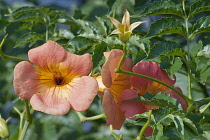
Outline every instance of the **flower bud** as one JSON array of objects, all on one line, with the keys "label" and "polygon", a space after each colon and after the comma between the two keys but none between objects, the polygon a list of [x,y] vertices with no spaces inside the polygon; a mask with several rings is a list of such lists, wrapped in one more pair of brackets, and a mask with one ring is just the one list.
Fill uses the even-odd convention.
[{"label": "flower bud", "polygon": [[0,138],[8,138],[10,134],[9,133],[8,126],[7,128],[7,123],[4,119],[0,117]]}]

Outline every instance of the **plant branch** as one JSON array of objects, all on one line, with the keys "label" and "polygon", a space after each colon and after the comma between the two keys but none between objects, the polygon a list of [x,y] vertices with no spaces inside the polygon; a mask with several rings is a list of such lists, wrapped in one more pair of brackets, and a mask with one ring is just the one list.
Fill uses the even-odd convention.
[{"label": "plant branch", "polygon": [[148,119],[144,126],[142,128],[137,138],[137,140],[141,140],[144,136],[143,135],[146,129],[149,125],[151,121],[152,110],[151,109],[148,113]]},{"label": "plant branch", "polygon": [[85,123],[83,122],[95,120],[99,119],[104,118],[106,117],[104,113],[102,114],[100,114],[95,116],[89,117],[84,116],[81,112],[77,112],[78,117],[80,118],[80,122]]},{"label": "plant branch", "polygon": [[20,61],[28,61],[28,60],[23,58],[12,56],[7,55],[3,53],[2,48],[3,45],[5,41],[8,34],[7,33],[1,42],[0,47],[0,56],[4,59],[8,59]]}]

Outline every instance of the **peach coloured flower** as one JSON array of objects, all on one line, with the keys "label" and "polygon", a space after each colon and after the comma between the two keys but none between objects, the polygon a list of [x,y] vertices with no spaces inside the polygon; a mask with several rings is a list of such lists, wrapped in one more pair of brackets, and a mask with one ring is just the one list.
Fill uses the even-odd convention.
[{"label": "peach coloured flower", "polygon": [[[104,54],[107,60],[103,66],[101,71],[102,77],[102,81],[106,88],[104,92],[102,105],[106,116],[107,121],[106,124],[107,126],[112,125],[114,130],[115,129],[120,129],[125,120],[125,116],[124,116],[122,111],[119,108],[118,104],[120,95],[125,89],[129,89],[131,87],[130,82],[130,76],[128,75],[116,73],[114,71],[117,67],[121,57],[122,57],[124,51],[120,50],[114,49],[110,51],[112,52],[107,52]],[[125,58],[123,62],[121,67],[122,69],[127,71],[131,71],[132,67],[132,63],[131,59],[127,58]]]},{"label": "peach coloured flower", "polygon": [[31,62],[23,61],[17,64],[14,70],[14,87],[15,93],[19,96],[24,99],[30,99],[30,103],[34,110],[45,112],[49,114],[58,115],[62,115],[68,113],[71,108],[76,111],[83,111],[88,109],[94,98],[97,94],[98,90],[98,85],[96,80],[92,77],[88,76],[83,76],[88,74],[91,70],[93,65],[89,54],[79,55],[74,54],[66,51],[62,46],[53,41],[48,41],[48,42],[36,48],[32,49],[28,52],[28,56],[30,61]]},{"label": "peach coloured flower", "polygon": [[136,27],[142,23],[141,21],[133,23],[130,26],[130,15],[128,11],[126,10],[122,20],[122,23],[121,23],[117,20],[111,17],[109,17],[111,21],[115,26],[116,28],[118,28],[111,32],[113,33],[110,34],[118,34],[121,41],[123,42],[127,42],[132,33],[132,32]]},{"label": "peach coloured flower", "polygon": [[[181,104],[184,111],[187,107],[187,104],[183,98],[173,91],[172,91],[165,86],[151,80],[140,77],[135,76],[131,76],[131,84],[135,90],[131,89],[124,90],[121,95],[120,97],[120,101],[129,100],[138,97],[138,94],[143,95],[146,93],[152,94],[156,94],[160,92],[164,93],[171,94],[171,96],[177,99]],[[151,77],[161,81],[171,86],[173,86],[174,85],[176,80],[172,80],[165,71],[160,68],[157,63],[148,61],[146,62],[140,62],[136,64],[133,68],[133,72]],[[125,102],[121,102],[119,105],[120,109],[124,112],[124,114],[127,118],[139,114],[146,112],[152,109],[158,108],[158,106],[156,106],[142,102],[134,102],[130,103],[129,101]],[[176,88],[181,91],[177,86]],[[138,104],[140,105],[138,107],[137,103]]]}]

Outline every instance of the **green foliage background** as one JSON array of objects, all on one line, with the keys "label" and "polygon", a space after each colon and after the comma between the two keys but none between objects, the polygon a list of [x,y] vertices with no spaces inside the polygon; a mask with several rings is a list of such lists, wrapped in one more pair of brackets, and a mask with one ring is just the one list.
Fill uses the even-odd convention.
[{"label": "green foliage background", "polygon": [[[175,74],[177,78],[176,86],[180,87],[186,96],[188,92],[187,81],[187,70],[190,66],[192,83],[192,96],[194,101],[209,97],[210,73],[209,63],[210,54],[209,43],[210,19],[209,15],[210,7],[210,0],[161,0],[163,1],[155,0],[96,0],[88,0],[76,10],[63,10],[56,7],[20,6],[9,5],[0,0],[0,40],[8,33],[8,36],[3,47],[3,52],[9,55],[27,58],[27,53],[29,49],[41,45],[48,40],[52,40],[56,41],[69,51],[76,54],[91,53],[94,66],[92,73],[100,72],[102,66],[105,61],[102,53],[114,49],[122,49],[122,43],[117,36],[110,36],[111,31],[115,28],[106,16],[111,16],[121,21],[125,8],[131,13],[131,23],[137,21],[146,21],[133,31],[133,34],[127,43],[128,56],[132,59],[134,64],[140,61],[154,61],[159,63],[161,67],[167,71],[171,77]],[[209,109],[201,114],[193,112],[186,118],[184,112],[180,110],[176,100],[165,95],[158,94],[157,97],[143,96],[137,100],[160,105],[161,109],[153,111],[152,123],[155,127],[154,132],[155,137],[150,137],[147,139],[172,139],[176,140],[183,139],[207,139],[210,137],[209,130],[210,113]],[[33,113],[33,122],[28,131],[25,140],[107,140],[114,139],[109,132],[109,127],[105,126],[105,119],[81,123],[78,117],[74,111],[70,111],[69,113],[63,116],[57,116],[49,115],[39,112]],[[23,104],[13,90],[13,72],[14,66],[19,62],[0,58],[0,114],[5,119],[12,117],[8,124],[11,132],[11,140],[16,140],[18,135],[19,117],[13,106],[21,110],[23,109]],[[136,121],[127,121],[121,130],[115,132],[118,134],[123,134],[123,139],[128,140],[136,138],[142,126],[146,121],[147,113],[136,116],[140,119]],[[82,113],[87,116],[92,116],[104,113],[101,104],[101,99],[97,97],[90,108],[86,111]],[[185,3],[185,12],[182,6],[183,2]],[[186,20],[189,20],[188,25],[184,24]],[[189,65],[186,58],[190,58],[190,63]]]}]

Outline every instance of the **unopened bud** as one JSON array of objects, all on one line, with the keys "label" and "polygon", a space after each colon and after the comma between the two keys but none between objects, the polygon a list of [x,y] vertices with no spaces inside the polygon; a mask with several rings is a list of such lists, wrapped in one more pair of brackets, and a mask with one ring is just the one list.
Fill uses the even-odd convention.
[{"label": "unopened bud", "polygon": [[8,128],[7,123],[4,119],[0,117],[0,138],[8,138],[10,134],[9,135],[9,131]]}]

